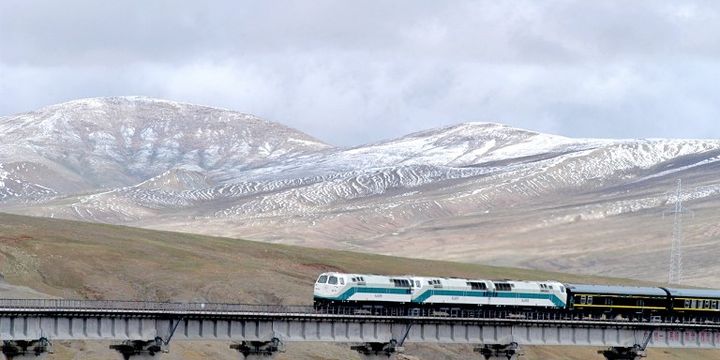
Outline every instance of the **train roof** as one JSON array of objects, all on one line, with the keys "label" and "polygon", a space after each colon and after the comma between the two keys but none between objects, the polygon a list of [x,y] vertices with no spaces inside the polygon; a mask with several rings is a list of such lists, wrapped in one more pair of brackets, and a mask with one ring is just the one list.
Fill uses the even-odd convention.
[{"label": "train roof", "polygon": [[670,288],[666,288],[670,294],[674,297],[686,297],[709,298],[720,298],[720,290],[702,289],[686,289]]},{"label": "train roof", "polygon": [[566,284],[566,287],[571,291],[575,293],[602,294],[627,295],[636,295],[659,296],[667,296],[667,293],[663,289],[655,287],[644,287],[622,286],[597,285],[577,284]]}]

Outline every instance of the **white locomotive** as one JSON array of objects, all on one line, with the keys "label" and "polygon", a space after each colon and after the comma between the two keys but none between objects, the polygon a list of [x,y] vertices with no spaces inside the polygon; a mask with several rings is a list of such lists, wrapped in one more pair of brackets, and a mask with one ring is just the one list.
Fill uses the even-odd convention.
[{"label": "white locomotive", "polygon": [[321,274],[315,283],[314,298],[316,306],[342,303],[349,304],[400,305],[420,307],[427,305],[456,305],[465,307],[492,306],[563,308],[567,307],[567,293],[563,284],[553,281],[499,281],[453,278],[406,276],[391,276],[356,274],[349,274],[332,272]]}]

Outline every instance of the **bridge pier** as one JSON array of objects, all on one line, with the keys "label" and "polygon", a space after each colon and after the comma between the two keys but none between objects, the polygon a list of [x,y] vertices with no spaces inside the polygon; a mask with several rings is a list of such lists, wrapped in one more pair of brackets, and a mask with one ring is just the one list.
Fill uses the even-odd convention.
[{"label": "bridge pier", "polygon": [[29,340],[3,341],[3,345],[1,347],[1,351],[7,360],[41,359],[44,359],[48,353],[52,353],[51,343],[46,338],[42,338],[37,340]]},{"label": "bridge pier", "polygon": [[110,345],[110,349],[116,350],[122,355],[124,360],[159,359],[162,353],[168,351],[161,338],[157,338],[153,340],[128,340],[116,345]]},{"label": "bridge pier", "polygon": [[518,344],[513,342],[509,344],[487,344],[480,347],[475,348],[474,351],[480,353],[481,357],[486,360],[516,360],[521,353],[520,353]]},{"label": "bridge pier", "polygon": [[404,348],[398,345],[396,340],[392,340],[387,343],[372,342],[359,345],[351,346],[351,349],[356,351],[360,354],[361,358],[368,360],[373,359],[385,359],[393,357],[395,355],[403,352]]},{"label": "bridge pier", "polygon": [[613,347],[606,350],[601,350],[597,352],[602,355],[608,360],[639,360],[647,356],[646,351],[642,347],[638,346],[632,347]]},{"label": "bridge pier", "polygon": [[278,338],[274,338],[269,341],[244,341],[238,344],[233,344],[229,347],[236,350],[241,353],[242,359],[250,360],[251,359],[272,359],[277,352],[284,352],[284,345]]}]

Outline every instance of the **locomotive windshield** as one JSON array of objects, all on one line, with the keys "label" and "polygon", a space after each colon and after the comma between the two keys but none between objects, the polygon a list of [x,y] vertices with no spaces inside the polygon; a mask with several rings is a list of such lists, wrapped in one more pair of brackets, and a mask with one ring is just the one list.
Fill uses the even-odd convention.
[{"label": "locomotive windshield", "polygon": [[321,284],[325,284],[327,282],[328,276],[326,275],[322,275],[318,278],[317,283]]}]

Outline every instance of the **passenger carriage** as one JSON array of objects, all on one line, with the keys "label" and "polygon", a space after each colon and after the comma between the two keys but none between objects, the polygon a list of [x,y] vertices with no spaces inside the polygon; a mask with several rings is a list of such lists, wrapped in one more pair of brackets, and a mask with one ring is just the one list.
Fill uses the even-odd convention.
[{"label": "passenger carriage", "polygon": [[623,314],[621,313],[636,314],[661,315],[668,310],[670,295],[665,289],[656,287],[609,286],[604,285],[567,284],[568,292],[571,298],[571,309],[581,310],[586,313]]},{"label": "passenger carriage", "polygon": [[679,313],[696,314],[701,314],[705,313],[714,315],[715,316],[720,316],[720,291],[716,290],[702,289],[686,289],[666,288],[665,290],[670,294],[672,301],[671,306],[672,310]]}]

